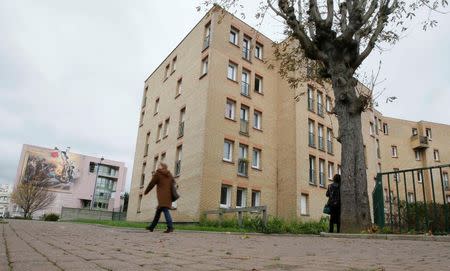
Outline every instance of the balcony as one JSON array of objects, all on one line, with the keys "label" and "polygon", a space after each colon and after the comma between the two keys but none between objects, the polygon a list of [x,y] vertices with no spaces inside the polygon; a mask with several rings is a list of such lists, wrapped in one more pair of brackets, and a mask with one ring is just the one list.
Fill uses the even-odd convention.
[{"label": "balcony", "polygon": [[180,122],[179,124],[178,133],[178,138],[179,138],[183,137],[184,133],[184,122]]},{"label": "balcony", "polygon": [[429,146],[428,137],[424,136],[417,135],[413,135],[412,137],[411,135],[411,145],[414,150],[418,149],[422,149],[430,147]]},{"label": "balcony", "polygon": [[241,84],[241,94],[245,96],[249,97],[250,84],[244,81],[242,81]]},{"label": "balcony", "polygon": [[248,176],[248,160],[245,158],[240,158],[238,162],[238,175],[246,177]]},{"label": "balcony", "polygon": [[246,135],[250,134],[249,133],[249,124],[248,120],[241,119],[240,124],[240,133]]}]

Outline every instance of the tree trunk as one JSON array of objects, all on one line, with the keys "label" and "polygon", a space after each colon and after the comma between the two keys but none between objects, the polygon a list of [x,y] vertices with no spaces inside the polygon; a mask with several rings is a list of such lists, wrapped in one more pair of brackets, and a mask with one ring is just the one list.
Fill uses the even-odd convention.
[{"label": "tree trunk", "polygon": [[353,77],[353,72],[344,69],[340,69],[341,73],[332,74],[333,89],[335,96],[335,112],[337,116],[339,127],[339,134],[338,139],[341,144],[341,230],[344,232],[358,233],[371,227],[371,220],[368,193],[367,190],[367,177],[361,119],[361,114],[363,110],[360,105],[360,100],[356,93],[355,87],[357,82]]}]

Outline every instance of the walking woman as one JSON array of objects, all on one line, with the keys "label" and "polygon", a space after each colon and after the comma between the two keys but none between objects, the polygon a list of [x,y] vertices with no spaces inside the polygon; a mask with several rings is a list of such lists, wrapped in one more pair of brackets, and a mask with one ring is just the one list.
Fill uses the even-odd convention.
[{"label": "walking woman", "polygon": [[144,193],[146,196],[152,189],[156,185],[157,189],[157,193],[158,205],[153,221],[146,229],[152,233],[159,221],[162,211],[164,214],[167,226],[167,230],[163,233],[169,233],[174,231],[172,219],[169,211],[172,205],[172,182],[174,182],[174,179],[171,173],[167,168],[167,165],[163,163],[160,163],[159,167],[153,176],[151,181],[147,187]]},{"label": "walking woman", "polygon": [[329,232],[332,233],[334,232],[334,224],[338,225],[337,226],[337,233],[341,232],[340,231],[340,223],[341,205],[340,190],[341,176],[337,173],[333,178],[333,183],[329,185],[327,190],[326,195],[328,198],[328,205],[330,208],[330,213]]}]

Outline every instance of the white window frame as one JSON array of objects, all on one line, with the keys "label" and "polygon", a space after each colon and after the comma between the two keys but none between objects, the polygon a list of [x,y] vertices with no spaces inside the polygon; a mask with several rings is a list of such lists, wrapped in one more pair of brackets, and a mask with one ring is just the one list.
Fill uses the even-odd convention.
[{"label": "white window frame", "polygon": [[155,105],[154,114],[160,113],[159,112],[159,108],[160,98],[157,98],[155,101]]},{"label": "white window frame", "polygon": [[172,66],[171,73],[175,72],[176,71],[176,67],[177,57],[176,55],[172,60]]},{"label": "white window frame", "polygon": [[300,215],[306,216],[309,215],[309,211],[308,210],[309,208],[308,203],[308,199],[309,195],[305,194],[302,193],[300,196],[299,203]]},{"label": "white window frame", "polygon": [[433,151],[433,155],[434,161],[440,161],[440,156],[439,151],[438,149],[434,149]]},{"label": "white window frame", "polygon": [[330,162],[328,162],[328,179],[331,180],[333,179],[334,175],[334,163]]},{"label": "white window frame", "polygon": [[[224,140],[224,147],[223,160],[228,162],[232,162],[233,160],[233,154],[234,142],[229,140]],[[228,158],[227,155],[227,151],[228,153]]]},{"label": "white window frame", "polygon": [[252,157],[252,168],[257,169],[261,169],[261,150],[257,148],[253,148]]},{"label": "white window frame", "polygon": [[[256,92],[261,94],[262,92],[263,94],[263,77],[256,75],[255,76],[255,90]],[[258,87],[258,89],[256,88],[257,84],[256,85],[256,80],[260,81],[259,82]]]},{"label": "white window frame", "polygon": [[229,42],[235,45],[239,46],[239,31],[236,29],[232,27],[231,26],[229,37]]},{"label": "white window frame", "polygon": [[[319,159],[319,186],[324,187],[326,182],[325,171],[325,160],[321,159]],[[323,176],[323,178],[321,181],[321,176]]]},{"label": "white window frame", "polygon": [[[236,207],[239,208],[243,208],[247,207],[247,189],[239,187],[238,186],[236,193]],[[239,194],[238,196],[238,191],[242,191],[241,196],[241,205],[238,205],[238,200]]]},{"label": "white window frame", "polygon": [[231,80],[236,81],[237,79],[237,72],[238,66],[235,64],[231,62],[229,62],[227,72],[227,78]]},{"label": "white window frame", "polygon": [[[251,201],[252,207],[261,206],[261,191],[257,190],[252,190],[252,196]],[[255,193],[255,200],[253,203],[253,196]]]},{"label": "white window frame", "polygon": [[236,102],[234,100],[228,99],[227,98],[225,112],[225,117],[229,119],[235,120],[235,116]]},{"label": "white window frame", "polygon": [[209,57],[205,57],[202,61],[202,76],[208,73]]},{"label": "white window frame", "polygon": [[163,137],[167,137],[168,136],[168,132],[170,123],[170,118],[169,118],[165,120],[164,125],[163,133]]},{"label": "white window frame", "polygon": [[393,158],[398,158],[398,151],[397,146],[391,146],[391,154]]},{"label": "white window frame", "polygon": [[162,136],[162,133],[163,125],[161,122],[159,125],[158,123],[157,136],[157,141],[161,140]]},{"label": "white window frame", "polygon": [[255,110],[254,111],[254,119],[253,128],[260,130],[262,129],[262,124],[261,126],[262,120],[262,112]]},{"label": "white window frame", "polygon": [[432,141],[432,132],[431,128],[426,128],[426,135],[430,141],[431,139]]},{"label": "white window frame", "polygon": [[255,46],[255,57],[258,59],[262,60],[263,58],[263,45],[262,45],[258,43],[256,43]]},{"label": "white window frame", "polygon": [[[220,203],[220,208],[230,208],[231,206],[231,191],[232,187],[228,185],[222,185],[221,187],[221,191],[219,205]],[[227,190],[226,193],[226,203],[224,204],[223,205],[221,201],[222,199],[222,188],[224,188],[224,186]]]},{"label": "white window frame", "polygon": [[248,157],[248,146],[243,144],[239,144],[239,158],[242,159],[247,159]]},{"label": "white window frame", "polygon": [[418,183],[422,183],[424,178],[423,173],[423,171],[417,171],[417,179]]},{"label": "white window frame", "polygon": [[417,150],[415,150],[415,160],[417,161],[421,161],[422,159],[421,151]]},{"label": "white window frame", "polygon": [[176,95],[180,95],[182,92],[182,78],[180,78],[177,82],[176,91]]},{"label": "white window frame", "polygon": [[331,103],[331,98],[328,96],[326,96],[326,110],[327,112],[331,112],[331,105],[332,101]]}]

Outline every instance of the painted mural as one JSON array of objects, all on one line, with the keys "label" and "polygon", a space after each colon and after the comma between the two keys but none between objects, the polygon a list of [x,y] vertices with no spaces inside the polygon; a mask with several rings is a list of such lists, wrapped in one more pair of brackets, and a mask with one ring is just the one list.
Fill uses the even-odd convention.
[{"label": "painted mural", "polygon": [[43,150],[41,151],[27,151],[27,160],[22,178],[22,182],[28,182],[35,181],[44,183],[50,189],[55,190],[70,191],[72,187],[76,184],[80,176],[80,158],[76,155],[69,155],[66,151],[54,150]]}]

